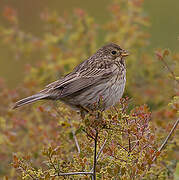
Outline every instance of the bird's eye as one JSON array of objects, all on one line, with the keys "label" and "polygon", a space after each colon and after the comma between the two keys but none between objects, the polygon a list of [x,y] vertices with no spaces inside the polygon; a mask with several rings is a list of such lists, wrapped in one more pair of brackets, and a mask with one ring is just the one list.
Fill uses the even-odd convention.
[{"label": "bird's eye", "polygon": [[114,50],[110,53],[112,53],[114,55],[118,52]]}]

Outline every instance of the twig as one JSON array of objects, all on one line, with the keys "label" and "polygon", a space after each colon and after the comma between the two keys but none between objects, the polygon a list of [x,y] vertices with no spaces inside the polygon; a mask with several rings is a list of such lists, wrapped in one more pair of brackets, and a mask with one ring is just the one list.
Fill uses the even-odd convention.
[{"label": "twig", "polygon": [[[138,139],[136,143],[135,142],[135,146],[134,144],[133,147],[131,149],[132,152],[138,144],[139,146],[139,140],[141,139]],[[144,145],[144,147],[143,150],[145,147]]]},{"label": "twig", "polygon": [[119,112],[115,106],[113,106],[114,109],[118,114]]},{"label": "twig", "polygon": [[96,159],[97,161],[99,157],[102,152],[107,141],[107,139],[105,139],[105,140],[99,151],[97,155]]},{"label": "twig", "polygon": [[[163,143],[158,150],[159,153],[164,147],[167,143],[172,134],[176,128],[179,122],[179,119],[177,119],[170,132],[166,138]],[[170,68],[164,59],[162,59],[162,61],[167,68],[168,70],[171,74],[175,81],[179,84],[179,80],[177,79],[176,78],[175,74],[174,73]],[[156,158],[156,155],[153,160],[154,162]]]},{"label": "twig", "polygon": [[167,68],[170,73],[175,81],[179,84],[179,80],[177,79],[176,78],[176,77],[174,73],[165,61],[163,58],[162,61]]},{"label": "twig", "polygon": [[79,154],[81,152],[79,144],[75,133],[72,127],[72,124],[70,119],[69,118],[69,122],[72,129],[73,139],[74,137],[75,143]]},{"label": "twig", "polygon": [[[99,157],[102,152],[107,141],[107,139],[106,139],[100,149],[96,157],[96,161],[97,161]],[[93,168],[92,168],[90,172],[93,172]]]},{"label": "twig", "polygon": [[128,139],[129,147],[129,151],[128,151],[130,154],[131,150],[131,140],[129,136],[130,134],[130,130],[129,132]]},{"label": "twig", "polygon": [[107,141],[107,138],[105,141],[99,151],[97,155],[97,144],[98,136],[98,132],[96,129],[96,133],[95,137],[91,137],[93,136],[90,137],[94,140],[94,156],[93,169],[89,172],[76,172],[62,173],[58,173],[58,176],[63,176],[78,175],[91,175],[92,179],[92,180],[96,180],[96,168],[97,160],[99,157]]},{"label": "twig", "polygon": [[[160,147],[157,151],[157,152],[161,152],[164,148],[171,136],[179,123],[179,119],[177,119],[172,128],[168,135]],[[157,157],[156,154],[152,161],[155,161]]]},{"label": "twig", "polygon": [[81,152],[79,144],[76,136],[74,130],[72,130],[73,137],[75,141],[75,143],[79,154]]},{"label": "twig", "polygon": [[84,129],[81,130],[86,133],[88,137],[89,137],[94,140],[96,139],[91,135]]},{"label": "twig", "polygon": [[[131,143],[130,134],[130,130],[128,128],[128,136],[127,134],[128,138],[128,142],[129,146],[128,149],[128,153],[132,152],[131,151]],[[129,124],[127,118],[126,119],[127,127]]]},{"label": "twig", "polygon": [[124,150],[128,152],[130,152],[126,149],[128,148],[123,147],[121,144],[117,143],[118,147],[119,146]]},{"label": "twig", "polygon": [[58,176],[64,176],[77,175],[93,175],[93,173],[91,172],[71,172],[67,173],[59,173]]},{"label": "twig", "polygon": [[[36,180],[36,178],[27,171],[23,166],[23,165],[18,166],[27,174],[34,180]],[[20,162],[22,163],[21,160]]]},{"label": "twig", "polygon": [[98,136],[98,132],[96,129],[96,134],[94,140],[95,144],[94,142],[94,154],[93,167],[93,180],[96,180],[96,171],[97,157],[97,142]]},{"label": "twig", "polygon": [[[171,130],[168,135],[164,141],[155,154],[154,158],[152,160],[153,163],[157,158],[158,156],[157,157],[157,152],[161,152],[164,148],[166,145],[168,141],[172,135],[176,128],[179,123],[179,117],[174,124]],[[145,171],[141,177],[140,176],[140,180],[142,180],[147,171],[149,171],[151,167],[151,164]]]},{"label": "twig", "polygon": [[[161,152],[165,147],[167,145],[168,141],[172,135],[176,128],[179,123],[179,119],[177,119],[173,126],[168,135],[160,147],[155,154],[155,155],[152,160],[153,163],[157,158],[158,156],[157,157],[157,152]],[[175,75],[174,73],[170,68],[164,59],[163,58],[161,59],[164,64],[167,68],[170,73],[175,81],[179,84],[179,80],[175,78],[177,77]],[[140,176],[140,180],[142,180],[142,179],[146,173],[146,172],[150,170],[151,166],[151,164],[145,171],[141,177]]]},{"label": "twig", "polygon": [[52,160],[51,155],[49,155],[50,164],[52,165],[56,173],[58,171],[56,167],[55,166],[55,165]]},{"label": "twig", "polygon": [[97,147],[98,135],[98,131],[96,128],[96,132],[95,137],[94,137],[88,133],[84,128],[83,130],[87,135],[88,136],[92,139],[94,140],[94,154],[93,163],[93,167],[91,171],[90,171],[92,174],[91,178],[92,180],[96,180],[96,170],[97,158],[98,158],[100,154],[98,156],[97,153]]}]

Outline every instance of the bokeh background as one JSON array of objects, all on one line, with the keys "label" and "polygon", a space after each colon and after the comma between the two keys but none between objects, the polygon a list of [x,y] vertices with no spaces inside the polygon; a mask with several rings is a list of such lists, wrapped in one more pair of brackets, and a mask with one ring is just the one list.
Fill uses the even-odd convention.
[{"label": "bokeh background", "polygon": [[[56,11],[62,15],[66,12],[72,13],[74,8],[81,8],[87,11],[90,15],[94,17],[97,23],[102,24],[106,22],[110,17],[109,11],[106,10],[109,4],[109,0],[92,0],[88,1],[80,0],[67,0],[63,1],[55,0],[51,1],[45,0],[41,1],[31,0],[32,1],[20,0],[17,1],[13,0],[1,0],[0,5],[0,23],[5,24],[7,23],[2,14],[4,8],[8,6],[13,7],[18,13],[19,23],[21,29],[28,33],[29,32],[39,36],[44,29],[44,25],[40,18],[40,14],[45,10],[48,9],[51,11]],[[150,19],[150,27],[147,28],[147,30],[150,34],[150,42],[146,50],[149,51],[154,52],[154,49],[159,47],[162,48],[168,48],[175,51],[179,49],[178,40],[177,40],[179,29],[178,16],[179,18],[179,0],[173,0],[171,1],[167,0],[148,0],[144,2],[144,11]],[[3,45],[0,40],[0,77],[3,77],[6,81],[9,87],[13,88],[23,79],[24,65],[28,63],[34,64],[35,59],[30,59],[26,58],[20,59],[15,58],[13,53],[11,53],[7,47]]]},{"label": "bokeh background", "polygon": [[[103,174],[104,180],[115,178],[118,179],[120,174],[121,179],[138,179],[151,180],[156,179],[179,180],[179,131],[177,130],[161,154],[157,151],[170,131],[179,114],[179,43],[178,39],[179,33],[179,0],[95,0],[64,0],[43,1],[37,0],[0,0],[0,7],[0,179],[30,179],[28,172],[32,173],[36,179],[57,175],[48,158],[49,153],[55,155],[53,162],[59,167],[61,172],[85,170],[90,170],[93,159],[93,144],[82,131],[82,127],[91,128],[89,123],[81,120],[77,113],[59,101],[54,103],[50,101],[41,101],[12,111],[12,105],[21,98],[36,93],[49,83],[69,72],[78,64],[107,42],[115,42],[130,51],[131,55],[126,59],[127,69],[127,82],[124,97],[129,97],[129,102],[123,100],[125,107],[119,103],[116,107],[104,112],[105,119],[109,126],[113,125],[111,133],[104,130],[100,136],[99,146],[106,140],[106,133],[110,136],[103,152],[103,158],[99,159],[98,166],[98,175],[100,179]],[[73,132],[75,132],[81,148],[81,154],[76,151]],[[129,152],[124,148],[119,147],[118,143],[122,143],[124,147],[129,147]],[[135,143],[131,151],[129,142]],[[153,162],[153,157],[157,157],[157,161]],[[128,120],[135,124],[129,125]],[[130,159],[128,155],[133,151]],[[26,172],[22,169],[21,165],[25,168]],[[132,142],[127,138],[132,137]],[[148,172],[148,167],[152,168]],[[115,162],[117,157],[119,161]]]}]

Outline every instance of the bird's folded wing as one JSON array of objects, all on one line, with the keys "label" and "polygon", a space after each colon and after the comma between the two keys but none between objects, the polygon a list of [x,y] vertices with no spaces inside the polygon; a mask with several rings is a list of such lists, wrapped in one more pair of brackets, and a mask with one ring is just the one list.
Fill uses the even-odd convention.
[{"label": "bird's folded wing", "polygon": [[108,78],[112,77],[114,72],[109,68],[110,69],[89,69],[89,70],[78,73],[72,74],[70,76],[70,74],[63,79],[56,81],[48,85],[46,88],[50,90],[51,92],[58,89],[61,89],[61,95],[59,96],[64,97],[70,95],[74,93],[98,83],[107,78]]}]

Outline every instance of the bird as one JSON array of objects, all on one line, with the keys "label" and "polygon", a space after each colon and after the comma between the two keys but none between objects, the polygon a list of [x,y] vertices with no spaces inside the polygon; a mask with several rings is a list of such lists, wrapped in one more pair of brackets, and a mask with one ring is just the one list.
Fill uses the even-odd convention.
[{"label": "bird", "polygon": [[63,77],[58,80],[47,85],[44,89],[33,95],[25,98],[18,101],[14,104],[13,109],[17,108],[30,103],[40,100],[59,100],[68,105],[73,109],[81,114],[81,117],[85,117],[85,115],[92,111],[99,110],[104,111],[119,102],[124,92],[126,81],[126,67],[125,58],[129,55],[128,51],[124,50],[118,45],[114,43],[110,43],[105,45],[99,49],[91,56],[75,67],[72,72]]}]

